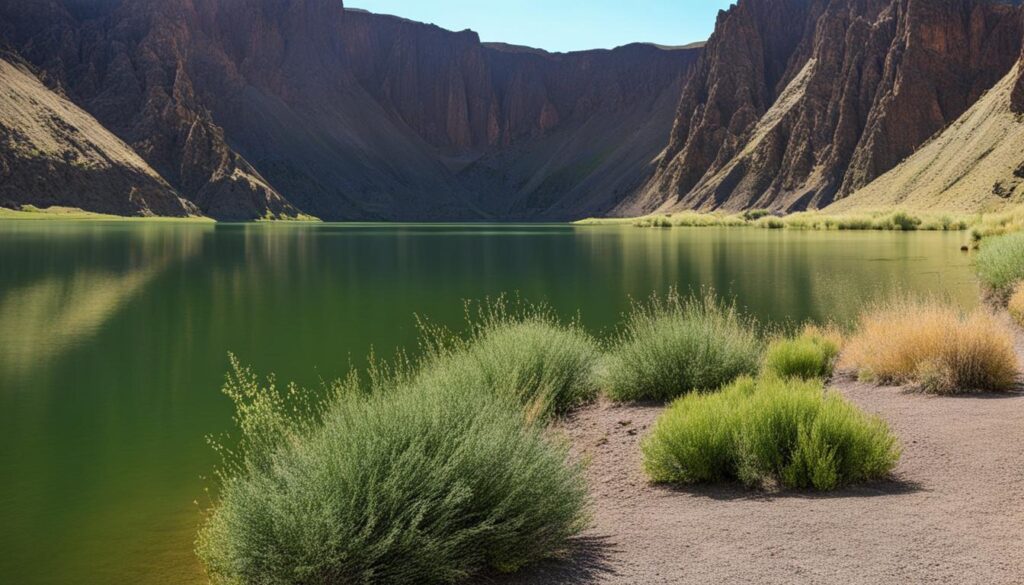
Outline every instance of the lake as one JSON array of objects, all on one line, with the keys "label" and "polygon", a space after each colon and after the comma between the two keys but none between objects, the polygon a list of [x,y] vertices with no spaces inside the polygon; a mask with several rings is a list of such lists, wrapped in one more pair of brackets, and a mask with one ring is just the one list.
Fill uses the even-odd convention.
[{"label": "lake", "polygon": [[628,226],[576,227],[561,225],[231,225],[124,222],[0,221],[0,551],[0,584],[189,584],[205,580],[191,549],[215,458],[205,438],[231,430],[232,404],[220,392],[229,350],[261,372],[310,385],[345,374],[351,364],[360,364],[372,346],[380,355],[416,343],[415,313],[455,326],[463,320],[463,301],[515,291],[528,300],[545,301],[568,317],[577,314],[594,333],[611,330],[631,301],[676,286],[685,291],[709,287],[732,296],[741,308],[772,324],[831,319],[849,323],[869,300],[901,290],[947,295],[967,307],[978,302],[969,256],[958,251],[965,234],[770,231],[748,228],[639,229]]}]

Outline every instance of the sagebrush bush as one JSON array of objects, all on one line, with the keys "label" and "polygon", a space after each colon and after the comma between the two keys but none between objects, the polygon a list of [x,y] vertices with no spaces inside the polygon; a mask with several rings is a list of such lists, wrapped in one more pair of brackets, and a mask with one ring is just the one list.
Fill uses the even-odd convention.
[{"label": "sagebrush bush", "polygon": [[992,293],[1005,302],[1015,285],[1019,282],[1024,281],[1024,232],[985,239],[976,258],[977,271],[981,280]]},{"label": "sagebrush bush", "polygon": [[916,384],[931,393],[949,394],[973,391],[996,391],[1009,389],[1014,385],[1018,368],[1011,331],[987,310],[978,308],[967,315],[941,301],[904,298],[887,302],[867,312],[861,317],[858,330],[848,344],[842,358],[842,365],[857,372],[860,378],[886,384]]},{"label": "sagebrush bush", "polygon": [[695,390],[716,389],[743,375],[757,373],[763,348],[752,321],[739,315],[734,306],[724,304],[709,294],[701,298],[681,298],[674,290],[664,300],[654,296],[648,303],[635,305],[609,351],[605,360],[604,386],[611,399],[622,401],[649,400],[668,400]]},{"label": "sagebrush bush", "polygon": [[764,369],[766,373],[784,378],[796,377],[804,379],[827,378],[832,375],[836,359],[841,351],[842,337],[836,328],[822,328],[814,326],[808,326],[799,337],[791,339],[778,339],[770,343],[765,355]]},{"label": "sagebrush bush", "polygon": [[643,443],[645,471],[657,483],[688,484],[739,480],[750,486],[761,487],[776,485],[792,488],[811,488],[825,491],[851,484],[882,478],[890,473],[899,459],[900,448],[884,421],[864,413],[835,393],[826,393],[820,381],[787,381],[769,377],[758,380],[745,377],[718,393],[689,395],[679,399],[659,418],[651,434]]},{"label": "sagebrush bush", "polygon": [[510,305],[504,297],[475,307],[467,307],[469,334],[461,336],[423,323],[425,363],[421,377],[430,377],[441,373],[450,381],[470,391],[489,392],[512,398],[542,417],[565,414],[572,409],[595,398],[598,390],[594,372],[602,353],[598,344],[577,322],[562,324],[549,308],[521,303]]},{"label": "sagebrush bush", "polygon": [[[569,538],[586,526],[585,483],[580,468],[567,463],[566,448],[549,442],[542,427],[527,421],[518,404],[491,392],[468,391],[441,371],[426,379],[398,375],[393,383],[377,380],[373,393],[362,390],[354,377],[345,382],[315,421],[295,424],[246,425],[245,419],[279,421],[282,417],[264,411],[276,402],[245,402],[239,408],[242,428],[271,429],[269,435],[246,443],[257,447],[224,472],[220,495],[200,531],[196,550],[214,582],[279,584],[312,583],[360,583],[365,584],[452,583],[484,571],[507,572],[561,552]],[[228,390],[245,397],[253,393]]]},{"label": "sagebrush bush", "polygon": [[1023,283],[1018,284],[1008,303],[1008,308],[1011,315],[1018,324],[1024,327],[1024,281]]}]

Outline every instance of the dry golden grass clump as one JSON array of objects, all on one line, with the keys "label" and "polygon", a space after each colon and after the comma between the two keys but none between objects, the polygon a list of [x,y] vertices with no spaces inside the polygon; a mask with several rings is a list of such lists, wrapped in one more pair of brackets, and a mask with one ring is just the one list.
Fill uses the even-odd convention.
[{"label": "dry golden grass clump", "polygon": [[1021,283],[1016,286],[1015,290],[1010,299],[1008,307],[1011,315],[1018,324],[1024,327],[1024,283]]},{"label": "dry golden grass clump", "polygon": [[860,378],[886,384],[916,384],[924,391],[940,394],[954,394],[975,391],[994,391],[1007,390],[1015,384],[1018,369],[1011,331],[989,311],[981,308],[966,314],[941,301],[904,298],[885,303],[863,315],[857,332],[848,345],[841,362],[842,367],[856,370]]}]

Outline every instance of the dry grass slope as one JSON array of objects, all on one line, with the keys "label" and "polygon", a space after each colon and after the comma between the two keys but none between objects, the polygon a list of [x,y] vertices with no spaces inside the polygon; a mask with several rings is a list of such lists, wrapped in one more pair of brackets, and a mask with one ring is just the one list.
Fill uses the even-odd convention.
[{"label": "dry grass slope", "polygon": [[956,121],[898,166],[864,188],[826,208],[828,213],[842,213],[869,208],[900,207],[915,210],[980,211],[1011,202],[1024,201],[1024,180],[1021,176],[1021,146],[1024,142],[1024,122],[1010,110],[1010,95],[1021,69],[1020,64]]}]

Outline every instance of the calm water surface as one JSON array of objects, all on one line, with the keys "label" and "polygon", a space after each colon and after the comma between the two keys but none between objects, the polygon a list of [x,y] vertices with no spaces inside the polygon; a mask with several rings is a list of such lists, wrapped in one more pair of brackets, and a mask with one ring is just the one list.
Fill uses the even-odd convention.
[{"label": "calm water surface", "polygon": [[84,223],[0,221],[0,533],[0,584],[183,584],[204,582],[191,548],[214,459],[204,437],[231,429],[231,403],[218,392],[230,350],[262,371],[307,384],[341,375],[373,346],[381,353],[415,342],[414,312],[456,326],[462,319],[462,300],[515,291],[528,299],[546,301],[568,316],[578,312],[595,333],[611,328],[633,298],[677,286],[684,290],[708,286],[735,296],[740,305],[763,320],[779,322],[832,318],[848,322],[870,298],[896,290],[941,292],[968,306],[977,299],[969,258],[958,251],[962,234],[776,232],[752,229],[643,230],[626,226],[607,227],[456,225],[220,225],[145,223]]}]

